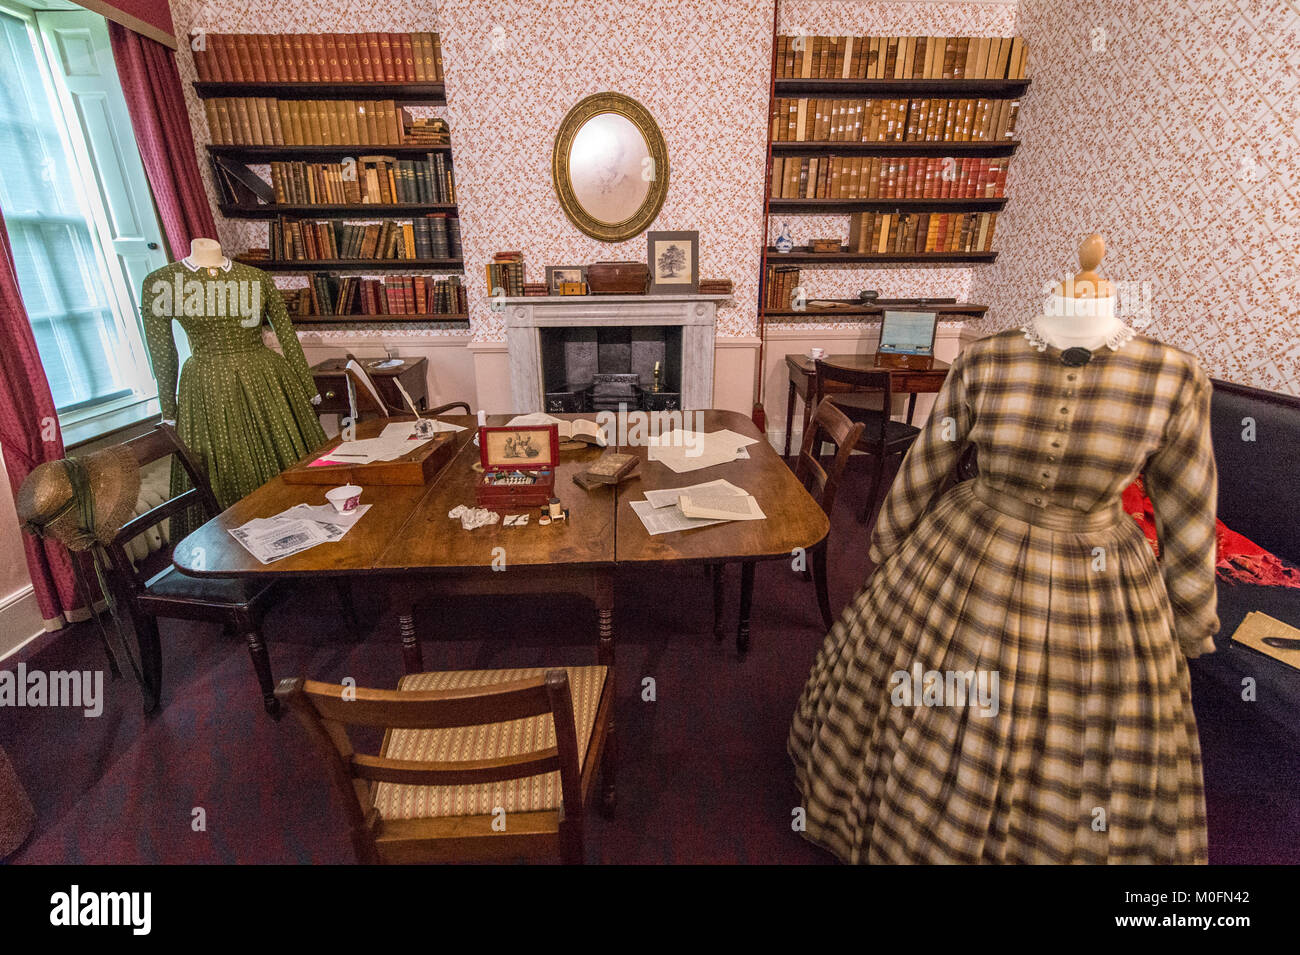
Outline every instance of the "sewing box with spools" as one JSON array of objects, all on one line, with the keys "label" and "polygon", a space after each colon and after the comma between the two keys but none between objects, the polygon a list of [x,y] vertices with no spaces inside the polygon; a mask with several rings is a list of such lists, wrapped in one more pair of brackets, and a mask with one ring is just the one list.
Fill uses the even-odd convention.
[{"label": "sewing box with spools", "polygon": [[551,424],[497,427],[479,426],[478,433],[481,465],[483,472],[479,477],[475,494],[477,507],[503,509],[546,505],[555,494],[555,479],[559,456],[558,426]]}]

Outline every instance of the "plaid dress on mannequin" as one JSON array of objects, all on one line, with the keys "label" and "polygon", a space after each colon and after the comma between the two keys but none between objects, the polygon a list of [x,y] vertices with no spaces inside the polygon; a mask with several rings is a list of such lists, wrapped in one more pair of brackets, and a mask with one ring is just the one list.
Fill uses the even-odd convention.
[{"label": "plaid dress on mannequin", "polygon": [[[1027,327],[980,339],[957,357],[933,410],[883,503],[870,550],[877,569],[828,634],[797,707],[788,743],[806,813],[806,836],[848,862],[1204,863],[1207,853],[1202,770],[1185,657],[1212,650],[1218,625],[1214,582],[1216,475],[1209,432],[1210,381],[1188,354],[1127,330],[1080,368],[1063,365],[1060,354]],[[929,672],[969,674],[998,690],[995,708],[943,697],[949,705],[921,705],[901,690],[903,679]],[[1121,492],[1142,472],[1153,500],[1163,552],[1158,564],[1137,524],[1120,507]],[[939,493],[967,443],[976,445],[980,477]]]}]

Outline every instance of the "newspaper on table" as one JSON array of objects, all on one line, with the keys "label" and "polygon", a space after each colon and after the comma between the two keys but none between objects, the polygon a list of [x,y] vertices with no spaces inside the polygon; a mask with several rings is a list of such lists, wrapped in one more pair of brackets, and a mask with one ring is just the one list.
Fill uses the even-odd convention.
[{"label": "newspaper on table", "polygon": [[368,504],[360,506],[348,514],[338,514],[331,505],[317,506],[299,504],[270,518],[256,518],[239,527],[230,529],[229,533],[262,564],[268,564],[321,544],[340,540],[372,506]]}]

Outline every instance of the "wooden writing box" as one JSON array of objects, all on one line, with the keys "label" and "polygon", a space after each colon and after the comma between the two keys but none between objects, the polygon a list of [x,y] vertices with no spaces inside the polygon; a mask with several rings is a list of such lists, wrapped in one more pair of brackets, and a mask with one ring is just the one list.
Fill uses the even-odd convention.
[{"label": "wooden writing box", "polygon": [[483,472],[476,487],[476,504],[480,507],[498,509],[540,506],[547,503],[555,494],[555,479],[559,455],[558,426],[551,424],[508,427],[482,427],[478,428],[480,455]]},{"label": "wooden writing box", "polygon": [[332,441],[322,450],[315,451],[280,475],[287,484],[332,486],[354,484],[364,487],[394,485],[422,486],[430,482],[455,454],[458,444],[456,436],[460,432],[442,432],[404,456],[392,461],[382,461],[365,464],[342,464],[311,467],[311,463],[326,456],[343,442],[341,437]]}]

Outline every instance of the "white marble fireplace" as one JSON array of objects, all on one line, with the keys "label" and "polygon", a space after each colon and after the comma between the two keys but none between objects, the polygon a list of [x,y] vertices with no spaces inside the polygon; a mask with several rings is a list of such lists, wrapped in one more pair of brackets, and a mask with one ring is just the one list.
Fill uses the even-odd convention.
[{"label": "white marble fireplace", "polygon": [[558,296],[514,297],[505,299],[506,333],[513,406],[519,412],[539,411],[543,409],[542,329],[586,327],[680,327],[682,332],[681,368],[677,370],[684,409],[706,409],[713,406],[714,348],[717,304],[731,298],[725,295],[604,295],[600,296]]}]

